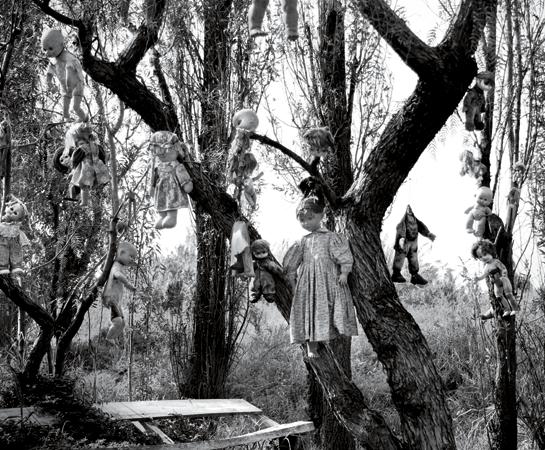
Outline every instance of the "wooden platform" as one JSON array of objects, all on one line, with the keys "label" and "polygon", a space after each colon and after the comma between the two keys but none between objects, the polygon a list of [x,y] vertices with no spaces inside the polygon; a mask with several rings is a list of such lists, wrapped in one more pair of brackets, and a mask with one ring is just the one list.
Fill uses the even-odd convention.
[{"label": "wooden platform", "polygon": [[0,409],[0,423],[9,420],[20,420],[27,421],[34,424],[41,425],[52,425],[56,423],[56,417],[49,415],[40,413],[32,407],[26,407],[22,408],[14,408]]}]

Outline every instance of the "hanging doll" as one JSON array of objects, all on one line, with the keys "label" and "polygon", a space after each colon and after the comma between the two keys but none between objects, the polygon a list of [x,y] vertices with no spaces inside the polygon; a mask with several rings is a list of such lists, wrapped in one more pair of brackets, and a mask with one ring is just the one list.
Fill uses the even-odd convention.
[{"label": "hanging doll", "polygon": [[416,218],[409,204],[406,209],[406,212],[396,228],[396,237],[394,246],[395,254],[393,264],[392,281],[402,283],[407,281],[400,273],[406,258],[408,262],[409,273],[411,274],[411,283],[417,285],[425,285],[429,282],[419,274],[418,249],[418,236],[419,234],[430,239],[433,242],[437,236],[430,232],[426,225]]},{"label": "hanging doll", "polygon": [[292,343],[307,343],[308,357],[317,357],[318,343],[334,339],[340,335],[352,336],[357,335],[357,327],[352,298],[347,281],[352,268],[353,260],[348,241],[341,235],[330,231],[320,226],[324,215],[324,206],[317,198],[311,197],[302,200],[297,209],[297,218],[303,228],[310,232],[297,243],[292,246],[286,254],[283,265],[294,288],[294,296],[290,316],[290,334]]},{"label": "hanging doll", "polygon": [[[251,38],[268,35],[262,29],[262,23],[269,1],[270,0],[252,0],[252,3],[249,9],[248,16],[249,33]],[[294,40],[298,39],[298,21],[297,0],[282,0],[283,19],[286,29],[286,36],[288,40]]]},{"label": "hanging doll", "polygon": [[[487,217],[492,213],[491,207],[493,195],[489,187],[480,187],[477,192],[476,197],[476,205],[466,210],[466,214],[468,214],[468,219],[466,225],[466,229],[468,233],[473,234],[477,237],[483,237],[485,230]],[[477,226],[474,230],[474,223],[477,222]]]},{"label": "hanging doll", "polygon": [[468,90],[463,101],[463,111],[466,117],[465,126],[466,130],[471,131],[477,130],[479,131],[484,129],[484,123],[481,118],[481,114],[486,111],[485,104],[485,92],[489,91],[493,86],[494,82],[494,74],[490,72],[485,71],[479,73],[476,78],[474,86]]},{"label": "hanging doll", "polygon": [[152,153],[152,162],[150,194],[153,198],[155,207],[159,216],[155,225],[156,229],[171,228],[176,226],[178,209],[189,207],[188,195],[193,189],[193,184],[185,167],[178,159],[187,156],[185,147],[174,133],[167,131],[157,131],[150,137],[150,149]]},{"label": "hanging doll", "polygon": [[[519,308],[516,300],[513,294],[512,286],[508,276],[507,270],[503,263],[497,258],[496,251],[494,244],[487,240],[480,240],[472,245],[471,253],[474,258],[480,260],[484,265],[484,270],[483,274],[474,278],[476,282],[484,279],[488,277],[494,288],[494,295],[501,305],[503,312],[502,317],[508,317],[511,315],[515,315]],[[485,320],[493,317],[493,311],[489,310],[480,317]]]},{"label": "hanging doll", "polygon": [[279,276],[283,276],[283,269],[275,260],[271,252],[269,243],[261,238],[251,243],[251,252],[254,259],[254,265],[255,277],[252,288],[252,296],[251,303],[256,303],[263,297],[266,301],[270,303],[274,302],[274,296],[276,292],[275,286],[274,275]]},{"label": "hanging doll", "polygon": [[487,171],[486,166],[482,164],[480,159],[475,156],[472,150],[464,150],[460,155],[460,161],[462,162],[462,166],[460,172],[460,176],[469,175],[473,177],[477,180],[479,186],[482,182],[482,180]]},{"label": "hanging doll", "polygon": [[0,223],[0,274],[17,274],[23,272],[22,266],[23,256],[22,248],[29,245],[30,243],[24,232],[20,229],[22,221],[27,218],[28,214],[26,207],[21,201],[12,196],[10,201],[5,204],[5,211]]},{"label": "hanging doll", "polygon": [[70,157],[72,168],[70,190],[73,191],[75,186],[80,189],[80,205],[87,206],[90,202],[90,189],[95,186],[99,186],[108,183],[110,179],[110,175],[106,164],[106,155],[102,147],[98,142],[89,125],[85,123],[76,123],[70,127],[66,134],[66,148],[58,163],[65,166]]},{"label": "hanging doll", "polygon": [[9,149],[11,145],[11,129],[9,121],[7,114],[0,123],[0,178],[4,178],[6,174],[6,170],[8,163]]},{"label": "hanging doll", "polygon": [[314,176],[310,176],[305,178],[300,182],[298,186],[302,193],[304,198],[313,197],[317,198],[320,203],[325,207],[325,196],[321,185]]},{"label": "hanging doll", "polygon": [[233,225],[231,239],[231,263],[230,267],[233,276],[246,277],[254,277],[254,273],[253,266],[249,235],[246,223],[243,221],[236,221]]},{"label": "hanging doll", "polygon": [[103,305],[111,310],[111,324],[107,333],[106,339],[111,342],[122,334],[125,324],[121,307],[125,287],[132,291],[137,289],[129,280],[126,273],[127,266],[133,265],[138,253],[136,247],[128,242],[119,242],[114,263],[113,264],[106,284],[103,293]]},{"label": "hanging doll", "polygon": [[303,141],[309,148],[310,153],[313,157],[311,165],[314,169],[318,166],[321,157],[326,157],[330,152],[334,151],[335,145],[334,138],[327,127],[321,127],[317,128],[313,128],[307,131],[303,135]]},{"label": "hanging doll", "polygon": [[60,30],[52,29],[48,29],[43,32],[42,37],[42,48],[48,58],[50,58],[50,62],[47,73],[47,84],[50,91],[56,92],[57,88],[53,82],[54,76],[58,79],[63,97],[63,114],[65,119],[70,119],[69,107],[73,97],[72,108],[82,122],[87,120],[87,116],[81,108],[84,90],[84,81],[82,69],[80,62],[73,54],[66,50],[65,45],[64,38]]}]

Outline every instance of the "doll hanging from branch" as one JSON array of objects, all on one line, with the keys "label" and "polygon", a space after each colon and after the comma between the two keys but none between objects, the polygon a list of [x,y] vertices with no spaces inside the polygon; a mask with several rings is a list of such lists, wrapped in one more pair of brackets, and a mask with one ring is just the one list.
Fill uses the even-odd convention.
[{"label": "doll hanging from branch", "polygon": [[[493,194],[490,188],[484,186],[479,188],[476,194],[476,204],[466,210],[466,214],[468,214],[468,219],[466,225],[466,229],[468,233],[473,234],[477,237],[482,238],[485,232],[487,218],[492,212],[491,207],[493,198]],[[474,228],[475,221],[478,225]]]},{"label": "doll hanging from branch", "polygon": [[159,217],[155,225],[156,229],[171,228],[176,227],[178,209],[189,207],[188,195],[193,189],[193,183],[183,164],[179,161],[177,157],[186,158],[186,148],[174,133],[167,131],[157,131],[151,136],[149,147],[152,154],[152,161],[150,195],[154,200],[154,204]]},{"label": "doll hanging from branch", "polygon": [[70,104],[72,101],[72,108],[82,123],[88,119],[81,107],[84,91],[84,79],[81,65],[78,59],[65,48],[65,43],[64,38],[60,30],[54,29],[48,29],[43,32],[41,41],[43,50],[50,61],[47,73],[47,84],[49,89],[53,92],[57,92],[57,88],[53,82],[53,78],[57,78],[63,95],[63,115],[65,119],[70,120]]},{"label": "doll hanging from branch", "polygon": [[475,80],[475,84],[467,92],[463,100],[463,112],[466,118],[465,123],[466,130],[471,131],[475,130],[480,131],[484,129],[484,123],[481,118],[481,114],[486,111],[486,104],[485,93],[494,87],[494,74],[491,72],[485,71],[478,74]]},{"label": "doll hanging from branch", "polygon": [[26,206],[19,200],[12,196],[5,206],[5,210],[0,223],[0,274],[20,274],[24,272],[22,268],[23,256],[23,247],[28,246],[30,243],[26,235],[21,229],[21,224],[28,216],[28,212]]},{"label": "doll hanging from branch", "polygon": [[263,297],[269,303],[274,302],[274,296],[276,292],[276,286],[274,276],[283,276],[283,269],[275,260],[271,252],[269,243],[265,240],[259,239],[251,243],[251,251],[254,261],[254,267],[255,277],[252,288],[252,296],[251,303],[256,303]]},{"label": "doll hanging from branch", "polygon": [[335,141],[331,133],[327,127],[319,127],[317,128],[313,128],[307,131],[303,135],[303,142],[308,147],[309,151],[313,158],[310,166],[315,170],[320,162],[320,158],[325,157],[334,151],[335,147]]},{"label": "doll hanging from branch", "polygon": [[[262,22],[270,0],[252,0],[252,3],[249,9],[248,16],[249,33],[251,38],[254,38],[260,36],[267,36],[266,32],[262,30]],[[298,19],[297,0],[282,0],[283,21],[286,28],[286,36],[288,40],[294,40],[298,39]]]}]

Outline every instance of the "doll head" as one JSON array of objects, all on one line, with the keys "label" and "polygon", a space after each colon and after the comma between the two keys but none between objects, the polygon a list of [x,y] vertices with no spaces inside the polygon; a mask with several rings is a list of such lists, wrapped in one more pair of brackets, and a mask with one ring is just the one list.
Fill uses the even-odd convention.
[{"label": "doll head", "polygon": [[168,131],[158,131],[153,133],[150,139],[149,147],[153,156],[158,158],[162,162],[169,162],[177,160],[178,155],[185,155],[185,150],[184,146],[176,134]]},{"label": "doll head", "polygon": [[486,92],[493,88],[494,84],[494,74],[490,72],[486,71],[485,71],[478,73],[478,74],[476,78],[476,85],[481,89]]},{"label": "doll head", "polygon": [[490,188],[486,187],[480,187],[477,192],[476,195],[476,202],[478,206],[483,207],[488,207],[490,206],[492,202],[493,194]]},{"label": "doll head", "polygon": [[28,212],[26,206],[19,200],[15,198],[6,203],[5,210],[4,214],[1,221],[8,222],[21,222],[28,216]]},{"label": "doll head", "polygon": [[335,143],[334,139],[332,135],[327,127],[323,127],[319,128],[313,128],[307,131],[303,135],[303,141],[309,148],[311,154],[316,157],[321,157],[325,156],[330,152],[334,150]]},{"label": "doll head", "polygon": [[42,44],[42,48],[45,53],[47,57],[58,57],[62,52],[64,48],[64,38],[60,30],[54,29],[46,29],[42,34],[41,42]]},{"label": "doll head", "polygon": [[244,130],[250,132],[254,132],[257,128],[259,124],[259,120],[255,112],[249,109],[244,109],[235,113],[233,117],[232,123],[235,128]]},{"label": "doll head", "polygon": [[252,242],[251,246],[251,250],[252,254],[255,259],[264,259],[271,256],[270,245],[265,239],[259,239]]},{"label": "doll head", "polygon": [[257,161],[255,157],[252,153],[246,153],[241,157],[240,164],[240,170],[244,177],[245,176],[250,176],[254,171],[257,167]]},{"label": "doll head", "polygon": [[317,197],[309,197],[302,200],[297,209],[296,214],[297,219],[305,230],[310,231],[315,231],[319,229],[321,225],[321,222],[324,216],[324,206]]},{"label": "doll head", "polygon": [[65,138],[65,148],[77,148],[77,142],[81,145],[84,141],[88,144],[95,139],[94,138],[93,131],[89,124],[81,122],[78,122],[69,127],[66,133]]},{"label": "doll head", "polygon": [[118,242],[116,257],[116,261],[117,261],[124,265],[132,265],[137,256],[137,251],[136,247],[132,244],[124,241]]},{"label": "doll head", "polygon": [[497,257],[496,249],[493,243],[487,240],[479,240],[473,244],[471,251],[473,258],[481,260],[483,262],[488,262]]}]

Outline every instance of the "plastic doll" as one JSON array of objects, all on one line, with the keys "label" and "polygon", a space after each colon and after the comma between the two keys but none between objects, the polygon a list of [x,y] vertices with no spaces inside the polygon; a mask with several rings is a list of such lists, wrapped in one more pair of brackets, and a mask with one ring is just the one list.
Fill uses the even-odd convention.
[{"label": "plastic doll", "polygon": [[262,239],[258,239],[251,243],[251,250],[254,261],[254,265],[255,277],[252,288],[252,296],[251,303],[256,303],[263,297],[266,301],[270,303],[274,302],[274,296],[276,292],[275,286],[274,275],[279,276],[283,276],[283,269],[275,260],[270,250],[270,246],[268,242]]},{"label": "plastic doll", "polygon": [[136,247],[128,242],[119,242],[115,259],[111,269],[109,277],[103,292],[103,305],[111,310],[111,324],[107,333],[106,339],[111,342],[122,334],[125,324],[121,304],[123,297],[125,287],[133,292],[137,289],[129,280],[126,273],[127,266],[133,265],[138,253]]},{"label": "plastic doll", "polygon": [[408,261],[409,274],[411,274],[411,283],[417,285],[425,285],[429,282],[419,274],[418,249],[418,236],[419,234],[430,239],[433,243],[436,237],[433,233],[431,233],[425,224],[416,218],[409,204],[406,209],[406,212],[396,228],[396,237],[394,247],[395,253],[393,265],[392,282],[406,283],[406,279],[400,274],[406,257]]},{"label": "plastic doll", "polygon": [[[493,194],[489,187],[480,187],[477,192],[476,197],[476,205],[466,210],[468,217],[466,225],[466,229],[468,233],[473,234],[478,237],[483,237],[486,226],[486,219],[492,212],[490,207],[492,203]],[[477,226],[474,230],[474,223],[477,222]]]},{"label": "plastic doll", "polygon": [[22,221],[28,216],[26,206],[19,200],[13,197],[6,204],[4,214],[0,223],[0,274],[17,274],[23,272],[22,266],[23,256],[22,248],[29,245],[30,243],[24,232],[20,229]]},{"label": "plastic doll", "polygon": [[303,142],[308,146],[310,153],[313,157],[311,164],[315,169],[319,163],[321,157],[325,157],[333,151],[335,147],[335,140],[327,127],[320,127],[318,128],[312,128],[303,134]]},{"label": "plastic doll", "polygon": [[[249,33],[251,38],[268,35],[262,29],[262,23],[269,1],[270,0],[253,0],[249,10],[248,17]],[[294,40],[298,39],[298,21],[297,0],[282,0],[283,19],[286,29],[286,36],[288,40]]]},{"label": "plastic doll", "polygon": [[[515,314],[518,309],[518,305],[513,293],[512,286],[508,276],[507,270],[503,263],[497,258],[496,251],[494,244],[487,240],[480,240],[473,244],[471,251],[473,257],[484,263],[484,271],[481,275],[474,278],[476,282],[484,279],[488,277],[494,288],[494,295],[501,305],[503,312],[502,317],[508,317]],[[493,317],[492,311],[489,310],[480,317],[484,320]]]},{"label": "plastic doll", "polygon": [[54,76],[58,79],[63,97],[63,114],[65,119],[70,119],[70,104],[72,101],[72,108],[82,122],[88,119],[81,107],[84,90],[84,81],[82,69],[80,62],[73,54],[66,50],[65,45],[64,38],[60,30],[52,29],[44,31],[42,35],[42,48],[48,58],[50,58],[50,62],[47,73],[47,84],[50,91],[56,92],[57,88],[53,82]]},{"label": "plastic doll", "polygon": [[156,229],[171,228],[176,227],[178,209],[189,207],[188,195],[193,189],[193,184],[183,164],[179,161],[179,157],[186,157],[186,151],[185,147],[174,133],[167,131],[157,131],[150,137],[150,149],[152,153],[152,169],[150,193],[154,200],[154,204],[159,217],[155,225]]},{"label": "plastic doll", "polygon": [[[244,161],[244,155],[248,153],[251,147],[251,143],[249,137],[250,133],[255,132],[259,124],[259,120],[254,111],[248,109],[244,109],[237,112],[233,117],[233,124],[236,130],[234,139],[229,152],[227,168],[228,176],[228,181],[236,185],[242,179],[244,171],[248,161]],[[257,166],[257,160],[254,167]]]},{"label": "plastic doll", "polygon": [[67,158],[71,155],[72,174],[71,179],[71,186],[79,187],[81,198],[80,202],[82,206],[87,206],[90,202],[90,189],[95,186],[99,186],[108,183],[110,179],[110,175],[106,163],[106,155],[102,147],[97,141],[89,125],[82,123],[76,123],[67,131],[66,138],[66,144],[68,147],[65,151],[60,160],[61,164],[66,165]]},{"label": "plastic doll", "polygon": [[348,276],[352,269],[353,259],[348,242],[343,236],[323,228],[321,224],[324,214],[323,204],[315,197],[304,198],[297,209],[297,218],[303,228],[310,232],[290,248],[285,256],[283,265],[290,281],[294,287],[294,296],[290,316],[290,334],[292,343],[307,343],[308,356],[312,358],[317,357],[318,343],[331,340],[341,335],[352,336],[357,335],[357,327],[352,298],[348,285]]},{"label": "plastic doll", "polygon": [[236,221],[233,225],[231,239],[231,268],[233,276],[246,277],[254,277],[254,273],[253,266],[249,235],[246,223],[242,221]]},{"label": "plastic doll", "polygon": [[463,111],[466,117],[465,126],[466,130],[471,131],[477,130],[479,131],[484,129],[484,123],[481,118],[481,114],[486,111],[485,104],[485,92],[489,91],[494,86],[494,74],[486,71],[478,74],[473,87],[469,89],[463,100]]}]

